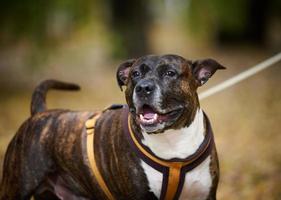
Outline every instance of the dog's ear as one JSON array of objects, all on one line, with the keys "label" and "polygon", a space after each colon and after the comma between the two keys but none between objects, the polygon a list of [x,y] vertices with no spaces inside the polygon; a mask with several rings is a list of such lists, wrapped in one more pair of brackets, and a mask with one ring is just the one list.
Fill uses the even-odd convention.
[{"label": "dog's ear", "polygon": [[192,72],[198,84],[198,86],[201,86],[206,83],[211,76],[216,72],[216,70],[222,69],[226,69],[225,67],[220,64],[216,61],[212,59],[205,59],[201,60],[198,60],[193,62],[192,65]]},{"label": "dog's ear", "polygon": [[131,66],[133,65],[136,60],[137,59],[130,59],[126,61],[119,65],[116,75],[117,81],[119,86],[122,92],[122,86],[125,86],[127,83],[127,81],[129,74]]}]

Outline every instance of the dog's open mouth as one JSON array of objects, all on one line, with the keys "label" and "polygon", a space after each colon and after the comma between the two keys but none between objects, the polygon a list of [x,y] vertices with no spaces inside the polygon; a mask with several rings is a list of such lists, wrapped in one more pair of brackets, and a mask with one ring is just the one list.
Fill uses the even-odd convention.
[{"label": "dog's open mouth", "polygon": [[145,126],[143,127],[155,126],[159,124],[168,123],[168,124],[173,123],[181,114],[183,109],[179,108],[163,113],[157,112],[155,109],[148,105],[144,105],[139,111],[137,114],[138,122],[139,120],[140,125]]}]

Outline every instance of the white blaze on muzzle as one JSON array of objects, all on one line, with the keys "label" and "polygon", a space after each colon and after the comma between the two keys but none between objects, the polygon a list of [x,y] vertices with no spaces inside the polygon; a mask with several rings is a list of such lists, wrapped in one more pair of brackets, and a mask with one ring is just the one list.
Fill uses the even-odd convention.
[{"label": "white blaze on muzzle", "polygon": [[[161,96],[161,91],[158,85],[155,85],[155,90],[150,94],[148,95],[151,95],[143,98],[148,101],[146,102],[144,102],[137,94],[136,89],[134,89],[133,96],[133,103],[135,108],[137,109],[145,103],[150,105],[151,106],[152,106],[158,111],[162,113],[163,113],[166,111],[161,109],[161,103],[162,101]],[[135,111],[138,112],[138,110]]]}]

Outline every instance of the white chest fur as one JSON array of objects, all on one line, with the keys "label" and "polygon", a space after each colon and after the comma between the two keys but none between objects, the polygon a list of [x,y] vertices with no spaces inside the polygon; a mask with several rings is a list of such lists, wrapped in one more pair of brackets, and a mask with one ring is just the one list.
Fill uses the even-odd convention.
[{"label": "white chest fur", "polygon": [[[170,130],[158,135],[149,135],[143,132],[144,139],[142,140],[143,144],[147,146],[158,156],[165,159],[178,158],[185,158],[194,153],[198,149],[204,138],[204,117],[203,113],[200,108],[197,112],[193,122],[192,122],[190,126],[179,130]],[[198,166],[194,169],[186,174],[184,186],[181,194],[180,199],[186,199],[199,200],[206,199],[209,193],[212,182],[210,172],[209,166],[210,162],[210,155]],[[142,167],[143,167],[148,180],[150,189],[158,198],[160,197],[162,182],[162,173],[159,172],[145,163],[146,162],[142,162]]]}]

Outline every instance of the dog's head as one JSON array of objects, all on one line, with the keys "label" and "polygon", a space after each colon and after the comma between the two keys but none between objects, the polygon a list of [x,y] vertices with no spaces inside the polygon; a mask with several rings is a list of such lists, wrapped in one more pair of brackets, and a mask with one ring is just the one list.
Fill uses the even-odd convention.
[{"label": "dog's head", "polygon": [[167,129],[178,129],[189,125],[193,120],[196,112],[199,106],[197,91],[197,88],[207,82],[210,77],[219,69],[225,69],[224,67],[214,60],[210,59],[199,60],[193,62],[176,55],[166,55],[160,56],[150,55],[135,59],[127,60],[119,66],[117,73],[117,81],[122,91],[122,86],[126,86],[126,92],[125,90],[126,99],[135,123],[140,126],[142,130],[148,133],[159,133],[163,132]]}]

